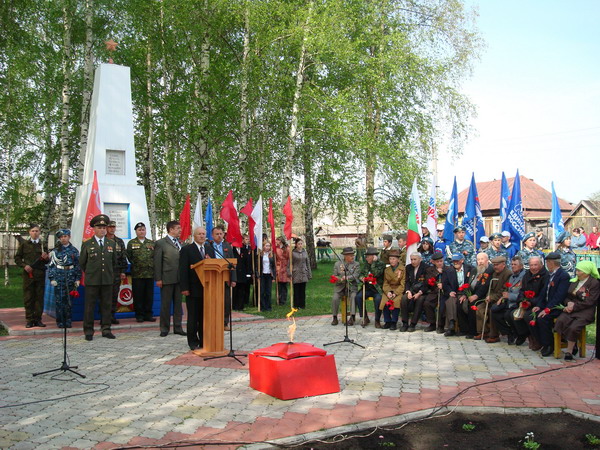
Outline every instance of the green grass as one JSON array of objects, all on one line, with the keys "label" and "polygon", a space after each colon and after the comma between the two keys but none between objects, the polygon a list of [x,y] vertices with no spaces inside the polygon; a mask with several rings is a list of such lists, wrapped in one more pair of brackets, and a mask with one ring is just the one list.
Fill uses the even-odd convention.
[{"label": "green grass", "polygon": [[0,268],[0,308],[8,308],[23,307],[22,286],[22,269],[16,266],[9,266],[9,285],[5,287],[5,275],[4,268]]}]

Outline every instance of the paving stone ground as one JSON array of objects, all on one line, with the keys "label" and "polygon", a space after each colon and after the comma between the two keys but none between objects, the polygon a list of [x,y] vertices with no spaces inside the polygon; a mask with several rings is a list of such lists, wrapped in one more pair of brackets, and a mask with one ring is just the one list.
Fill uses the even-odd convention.
[{"label": "paving stone ground", "polygon": [[[584,365],[551,358],[543,358],[527,348],[469,340],[422,332],[406,333],[356,326],[350,328],[349,336],[367,348],[362,348],[345,343],[324,347],[335,356],[341,391],[334,394],[283,401],[249,388],[248,365],[242,366],[230,358],[206,361],[188,351],[185,338],[171,334],[165,338],[158,337],[158,328],[131,328],[116,331],[117,340],[108,340],[97,335],[92,342],[86,342],[81,334],[73,333],[68,337],[69,361],[88,377],[80,381],[68,374],[32,376],[33,372],[59,367],[62,360],[62,336],[53,334],[0,338],[0,406],[19,405],[0,409],[0,448],[112,448],[135,445],[155,446],[172,442],[223,443],[259,442],[427,409],[445,402],[467,387],[474,386],[450,405],[504,407],[560,407],[600,416],[600,361],[594,360]],[[234,348],[241,354],[287,340],[287,320],[264,320],[235,323]],[[328,317],[299,318],[296,340],[319,346],[343,338],[344,328],[330,326]],[[511,380],[504,379],[527,374],[536,376]],[[479,385],[490,380],[505,380],[498,383]],[[570,367],[542,374],[546,369]]]}]

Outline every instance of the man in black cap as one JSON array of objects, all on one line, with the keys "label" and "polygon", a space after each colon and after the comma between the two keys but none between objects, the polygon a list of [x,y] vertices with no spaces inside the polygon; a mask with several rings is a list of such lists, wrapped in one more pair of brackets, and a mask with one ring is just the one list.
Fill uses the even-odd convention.
[{"label": "man in black cap", "polygon": [[[458,323],[462,332],[466,332],[468,324],[461,321],[463,317],[458,315],[458,309],[462,308],[462,304],[467,301],[467,289],[476,273],[473,267],[465,263],[465,256],[461,253],[455,253],[452,257],[452,268],[449,268],[443,272],[442,280],[444,304],[442,310],[446,312],[445,329],[445,336],[456,336],[455,327],[456,323]],[[461,322],[458,322],[460,318]]]},{"label": "man in black cap", "polygon": [[[342,252],[344,260],[335,262],[332,279],[336,279],[334,286],[334,291],[332,299],[332,314],[333,316],[332,325],[338,325],[338,320],[337,316],[342,296],[347,296],[345,301],[349,302],[351,310],[351,317],[348,321],[348,325],[354,325],[355,317],[355,299],[358,289],[358,284],[360,277],[360,267],[359,263],[355,261],[354,250],[350,247],[345,247]],[[342,314],[346,314],[346,311],[342,311]]]},{"label": "man in black cap", "polygon": [[[380,322],[382,313],[379,307],[382,297],[383,275],[385,268],[385,264],[377,259],[378,252],[375,247],[368,247],[365,256],[365,262],[361,270],[360,277],[364,284],[365,297],[373,299],[375,315],[375,328],[381,328]],[[363,301],[363,291],[361,288],[356,295],[356,305],[362,317]],[[364,326],[369,323],[368,312],[363,319]],[[365,280],[370,275],[375,278],[376,282]],[[368,310],[365,306],[365,312]]]},{"label": "man in black cap", "polygon": [[426,332],[433,332],[438,326],[440,334],[444,332],[443,327],[445,317],[442,313],[441,303],[442,275],[446,267],[444,264],[444,256],[442,252],[436,250],[431,259],[432,266],[428,267],[425,273],[425,282],[423,295],[424,297],[423,306],[429,327],[424,330]]},{"label": "man in black cap", "polygon": [[128,242],[127,247],[127,257],[131,264],[132,288],[134,307],[137,322],[141,322],[146,321],[155,322],[152,309],[154,297],[154,241],[146,238],[146,227],[144,223],[140,222],[134,226],[136,237]]},{"label": "man in black cap", "polygon": [[21,241],[19,246],[15,255],[15,263],[23,269],[22,275],[23,279],[23,296],[26,319],[26,328],[47,326],[42,321],[45,276],[46,266],[49,256],[43,246],[43,242],[40,238],[40,227],[36,224],[31,224],[29,228],[30,239]]},{"label": "man in black cap", "polygon": [[533,307],[532,312],[528,319],[530,332],[541,345],[541,355],[545,357],[552,355],[554,351],[553,338],[553,320],[560,315],[561,310],[556,307],[564,304],[570,284],[570,279],[569,275],[565,270],[561,268],[560,254],[556,252],[550,252],[546,258],[546,265],[548,272],[548,276],[546,284],[541,289],[540,295],[532,300]]},{"label": "man in black cap", "polygon": [[122,280],[126,279],[125,271],[127,270],[126,246],[123,240],[115,235],[116,227],[116,221],[111,220],[108,224],[106,238],[115,241],[115,246],[117,255],[116,258],[116,265],[114,268],[114,275],[112,296],[111,315],[111,324],[119,324],[119,321],[117,320],[115,315],[118,308],[118,298]]},{"label": "man in black cap", "polygon": [[83,242],[80,255],[80,265],[85,275],[85,287],[84,321],[83,325],[86,341],[93,341],[94,327],[94,311],[98,299],[100,303],[102,336],[111,339],[116,338],[111,331],[111,309],[112,303],[111,299],[114,273],[114,268],[116,264],[116,245],[114,241],[106,238],[106,228],[109,222],[108,216],[101,214],[91,219],[90,226],[94,228],[94,236]]}]

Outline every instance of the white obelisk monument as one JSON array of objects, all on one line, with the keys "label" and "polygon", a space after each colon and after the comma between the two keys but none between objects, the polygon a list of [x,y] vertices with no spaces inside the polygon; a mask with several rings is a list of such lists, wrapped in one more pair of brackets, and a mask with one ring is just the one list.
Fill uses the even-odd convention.
[{"label": "white obelisk monument", "polygon": [[81,245],[84,229],[84,221],[95,170],[97,174],[102,211],[111,219],[116,221],[116,235],[126,242],[136,236],[133,227],[139,222],[145,223],[148,231],[147,237],[151,239],[151,232],[144,187],[137,184],[137,180],[134,141],[134,133],[130,73],[129,67],[109,63],[101,65],[96,69],[90,115],[89,133],[82,185],[77,188],[72,226],[72,243],[79,249]]}]

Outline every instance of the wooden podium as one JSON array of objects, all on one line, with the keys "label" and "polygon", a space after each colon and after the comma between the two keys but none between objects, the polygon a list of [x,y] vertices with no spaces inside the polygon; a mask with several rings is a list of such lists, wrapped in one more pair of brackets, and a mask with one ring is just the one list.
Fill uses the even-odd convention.
[{"label": "wooden podium", "polygon": [[203,337],[203,348],[198,354],[203,357],[223,356],[229,353],[224,347],[224,314],[225,282],[230,281],[229,264],[237,265],[237,259],[228,259],[228,261],[221,259],[211,258],[205,259],[191,266],[195,271],[203,286],[204,294]]}]

